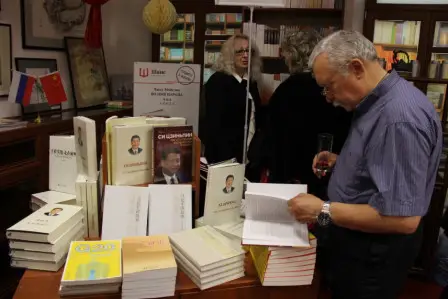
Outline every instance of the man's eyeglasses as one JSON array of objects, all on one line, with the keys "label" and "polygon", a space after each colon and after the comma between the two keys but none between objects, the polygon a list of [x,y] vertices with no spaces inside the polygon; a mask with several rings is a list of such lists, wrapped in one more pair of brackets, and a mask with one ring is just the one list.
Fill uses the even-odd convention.
[{"label": "man's eyeglasses", "polygon": [[326,87],[324,87],[321,93],[323,96],[327,96],[329,93],[328,88]]},{"label": "man's eyeglasses", "polygon": [[[249,49],[239,49],[241,50],[237,50],[236,49],[235,54],[240,55],[249,54]],[[252,48],[251,51],[252,56],[255,52]]]}]

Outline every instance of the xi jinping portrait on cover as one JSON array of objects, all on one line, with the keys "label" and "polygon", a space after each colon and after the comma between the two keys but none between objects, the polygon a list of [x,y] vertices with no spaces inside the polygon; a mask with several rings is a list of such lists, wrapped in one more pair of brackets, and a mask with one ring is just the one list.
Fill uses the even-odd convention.
[{"label": "xi jinping portrait on cover", "polygon": [[182,153],[181,148],[172,144],[168,144],[162,148],[160,155],[160,162],[154,173],[154,184],[183,184],[190,183],[191,179],[186,174],[182,172]]}]

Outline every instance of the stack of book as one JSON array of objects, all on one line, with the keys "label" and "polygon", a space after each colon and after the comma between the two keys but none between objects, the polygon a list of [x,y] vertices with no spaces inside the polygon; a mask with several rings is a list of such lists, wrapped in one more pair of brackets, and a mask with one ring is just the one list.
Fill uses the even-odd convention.
[{"label": "stack of book", "polygon": [[76,205],[76,196],[72,194],[55,191],[47,191],[43,192],[32,194],[30,203],[30,207],[33,212],[39,209],[48,204],[59,204]]},{"label": "stack of book", "polygon": [[11,267],[25,268],[50,271],[58,271],[64,263],[67,255],[69,245],[72,240],[79,240],[83,235],[84,227],[82,221],[83,220],[82,207],[58,204],[48,204],[33,213],[8,229],[6,234],[9,241],[11,261]]},{"label": "stack of book", "polygon": [[256,269],[261,282],[263,286],[288,286],[311,285],[313,280],[315,268],[316,256],[316,245],[317,241],[315,237],[310,234],[310,243],[311,247],[307,248],[282,247],[266,246],[250,246],[250,252]]},{"label": "stack of book", "polygon": [[124,238],[122,243],[123,249],[123,273],[122,298],[129,299],[170,297],[174,296],[177,272],[177,266],[169,240],[168,235],[159,235],[155,236],[135,237]]},{"label": "stack of book", "polygon": [[101,294],[118,293],[121,285],[122,277],[122,263],[121,240],[104,240],[100,241],[77,241],[71,242],[70,249],[65,266],[59,290],[61,296],[90,295]]},{"label": "stack of book", "polygon": [[176,233],[170,235],[170,238],[176,260],[180,269],[202,290],[216,286],[244,276],[244,262],[245,254],[241,247],[235,247],[234,243],[211,226],[206,225],[202,227]]}]

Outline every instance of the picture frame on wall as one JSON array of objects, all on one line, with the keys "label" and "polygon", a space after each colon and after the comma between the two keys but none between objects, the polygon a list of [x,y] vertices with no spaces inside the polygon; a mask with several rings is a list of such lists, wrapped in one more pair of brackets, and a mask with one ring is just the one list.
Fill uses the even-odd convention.
[{"label": "picture frame on wall", "polygon": [[64,36],[77,37],[84,37],[85,31],[88,18],[88,5],[82,1],[78,1],[76,6],[67,8],[64,1],[48,0],[44,1],[26,0],[20,0],[22,39],[22,44],[24,49],[33,49],[44,50],[61,51],[65,51]]},{"label": "picture frame on wall", "polygon": [[[36,76],[40,76],[54,72],[58,71],[57,61],[56,59],[28,58],[16,57],[15,60],[16,70],[20,72]],[[37,90],[37,85],[34,85],[33,90],[31,96],[30,105],[26,106],[22,106],[22,114],[24,115],[38,113],[36,112],[43,113],[51,111],[58,111],[62,110],[62,105],[54,105],[50,106],[47,101],[44,94],[40,91]]]},{"label": "picture frame on wall", "polygon": [[12,44],[11,25],[7,24],[0,24],[0,96],[8,96],[11,82],[12,70]]},{"label": "picture frame on wall", "polygon": [[73,96],[75,100],[75,107],[78,109],[101,106],[104,106],[111,98],[110,94],[109,83],[105,61],[103,48],[93,48],[87,47],[83,38],[66,37],[65,42],[68,62],[72,86]]}]

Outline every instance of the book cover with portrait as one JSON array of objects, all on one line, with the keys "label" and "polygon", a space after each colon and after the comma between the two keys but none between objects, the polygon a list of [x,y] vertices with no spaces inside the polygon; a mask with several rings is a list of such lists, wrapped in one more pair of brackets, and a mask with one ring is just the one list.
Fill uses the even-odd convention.
[{"label": "book cover with portrait", "polygon": [[240,218],[240,211],[243,194],[245,165],[238,163],[221,163],[219,164],[211,165],[208,169],[204,211],[204,224],[215,226],[238,221]]},{"label": "book cover with portrait", "polygon": [[193,126],[168,126],[166,127],[154,127],[153,142],[154,153],[153,158],[154,171],[153,176],[153,183],[158,184],[190,184],[193,179],[192,173],[193,171]]},{"label": "book cover with portrait", "polygon": [[117,125],[112,128],[112,185],[135,185],[146,184],[152,182],[152,134],[153,126],[148,124],[137,124],[133,125]]}]

